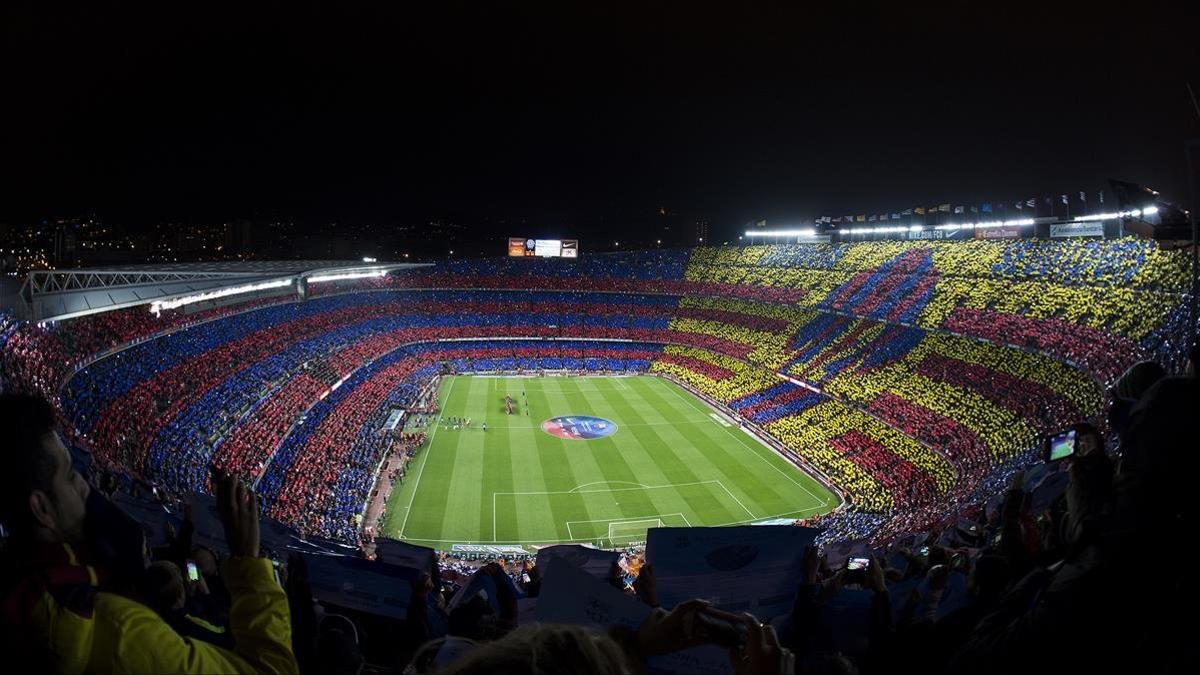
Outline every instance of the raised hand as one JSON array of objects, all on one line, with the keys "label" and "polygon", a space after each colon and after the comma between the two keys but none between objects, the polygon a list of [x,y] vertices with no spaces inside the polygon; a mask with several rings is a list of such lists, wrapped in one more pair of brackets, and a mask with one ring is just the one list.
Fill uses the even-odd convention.
[{"label": "raised hand", "polygon": [[790,650],[783,648],[773,627],[761,624],[756,618],[748,614],[742,614],[742,620],[747,630],[747,640],[743,647],[730,649],[730,659],[733,670],[738,675],[792,675],[795,670],[795,656]]},{"label": "raised hand", "polygon": [[225,473],[220,473],[213,476],[219,513],[225,532],[227,544],[233,557],[258,557],[260,552],[260,518],[258,497],[252,488],[233,475]]}]

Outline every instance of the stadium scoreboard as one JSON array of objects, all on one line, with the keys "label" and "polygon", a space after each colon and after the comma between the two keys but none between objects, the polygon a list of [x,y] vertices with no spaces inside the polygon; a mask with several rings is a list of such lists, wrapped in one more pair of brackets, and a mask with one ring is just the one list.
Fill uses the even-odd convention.
[{"label": "stadium scoreboard", "polygon": [[577,258],[579,250],[579,240],[535,239],[516,237],[508,238],[508,257],[546,257]]}]

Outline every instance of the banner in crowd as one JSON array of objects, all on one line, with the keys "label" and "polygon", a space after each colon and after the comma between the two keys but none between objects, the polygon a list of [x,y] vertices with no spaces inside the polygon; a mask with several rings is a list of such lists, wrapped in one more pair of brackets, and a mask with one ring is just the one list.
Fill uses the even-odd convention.
[{"label": "banner in crowd", "polygon": [[348,556],[313,554],[303,554],[308,569],[313,596],[320,600],[347,608],[398,619],[405,619],[411,596],[411,583],[421,573],[415,569]]},{"label": "banner in crowd", "polygon": [[870,613],[874,592],[869,590],[857,588],[843,588],[818,608],[818,617],[815,623],[821,626],[828,626],[829,646],[830,651],[854,653],[861,650],[863,645],[869,643]]},{"label": "banner in crowd", "polygon": [[966,230],[961,229],[949,230],[927,229],[922,229],[918,230],[910,230],[906,233],[909,240],[934,240],[957,239],[964,238]]},{"label": "banner in crowd", "polygon": [[499,615],[502,611],[500,600],[501,596],[501,589],[498,584],[503,586],[504,593],[514,598],[521,595],[510,576],[504,573],[494,574],[490,572],[488,566],[484,566],[477,569],[459,588],[447,604],[446,611],[452,612],[463,604],[468,604],[477,596],[481,594],[483,598],[495,614]]},{"label": "banner in crowd", "polygon": [[436,556],[435,549],[414,545],[388,538],[377,538],[375,542],[375,551],[379,560],[389,564],[410,567],[414,569],[427,571],[432,569]]},{"label": "banner in crowd", "polygon": [[503,556],[514,556],[527,555],[527,551],[523,547],[510,545],[457,544],[453,544],[451,548],[451,553],[462,554],[471,554]]},{"label": "banner in crowd", "polygon": [[[215,498],[210,495],[195,493],[189,497],[192,506],[192,513],[194,526],[193,543],[218,552],[227,553],[228,549]],[[262,546],[278,557],[282,556],[285,550],[291,548],[296,539],[294,530],[270,518],[261,518],[260,523],[260,539]]]},{"label": "banner in crowd", "polygon": [[844,563],[850,556],[861,557],[868,557],[873,555],[869,539],[863,538],[841,540],[824,545],[823,552],[832,566]]},{"label": "banner in crowd", "polygon": [[1103,223],[1099,221],[1092,221],[1090,222],[1063,224],[1054,224],[1050,225],[1050,234],[1051,238],[1085,237],[1099,237],[1103,236]]},{"label": "banner in crowd", "polygon": [[[124,512],[142,525],[152,546],[167,544],[166,525],[171,524],[177,533],[183,525],[183,513],[178,510],[172,512],[150,495],[136,496],[117,491],[110,500]],[[357,555],[359,548],[342,543],[314,537],[307,541],[300,539],[293,529],[271,518],[262,518],[260,522],[260,540],[265,553],[270,553],[275,559],[284,560],[288,551]],[[204,547],[217,553],[228,554],[228,549],[214,496],[196,493],[187,498],[192,506],[193,531],[191,544]],[[408,548],[428,551],[429,556],[433,556],[433,550],[404,544]]]},{"label": "banner in crowd", "polygon": [[[906,605],[916,599],[916,615],[920,616],[926,614],[933,600],[928,577],[922,577],[889,584],[889,593],[894,611],[900,612]],[[952,569],[948,574],[945,586],[936,599],[936,610],[935,617],[939,619],[956,610],[965,606],[969,600],[966,585],[967,577],[961,572]]]},{"label": "banner in crowd", "polygon": [[731,527],[655,528],[648,530],[646,561],[653,564],[660,602],[668,607],[693,598],[707,598],[715,607],[749,612],[764,620],[790,612],[800,577],[805,550],[823,530],[796,526],[741,526]]},{"label": "banner in crowd", "polygon": [[792,518],[774,518],[766,520],[752,523],[750,525],[757,526],[788,525],[792,525],[796,523],[796,519]]},{"label": "banner in crowd", "polygon": [[[615,624],[637,630],[651,612],[651,608],[635,597],[626,594],[571,564],[567,559],[555,557],[548,560],[548,566],[543,572],[543,581],[536,608],[537,621],[548,623],[559,623],[593,627],[598,630],[605,630]],[[648,664],[650,673],[698,673],[704,675],[719,675],[732,674],[727,649],[706,645],[651,658]],[[673,606],[664,602],[665,607]]]},{"label": "banner in crowd", "polygon": [[537,568],[545,568],[551,558],[561,558],[568,561],[574,566],[597,578],[606,579],[611,575],[612,567],[620,557],[619,553],[575,544],[566,544],[545,547],[539,550],[536,559]]},{"label": "banner in crowd", "polygon": [[172,516],[163,505],[152,499],[138,498],[119,491],[114,493],[111,501],[125,513],[142,525],[151,546],[159,546],[167,543],[166,526],[170,522],[177,530],[181,524],[181,519]]},{"label": "banner in crowd", "polygon": [[1013,239],[1020,238],[1022,234],[1020,227],[997,227],[993,228],[980,228],[975,230],[975,238],[984,240],[1005,239]]}]

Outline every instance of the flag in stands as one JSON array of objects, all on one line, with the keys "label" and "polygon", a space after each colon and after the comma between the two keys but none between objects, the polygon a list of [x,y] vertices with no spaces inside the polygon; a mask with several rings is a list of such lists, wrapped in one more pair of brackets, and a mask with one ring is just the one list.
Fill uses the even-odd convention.
[{"label": "flag in stands", "polygon": [[856,222],[866,222],[866,215],[864,214],[860,214],[855,218]]},{"label": "flag in stands", "polygon": [[971,205],[970,208],[970,212],[973,213],[977,213],[979,212],[979,208],[975,205]]},{"label": "flag in stands", "polygon": [[942,203],[944,204],[939,205],[938,210],[941,212],[947,212],[947,213],[951,211],[951,204],[947,203]]},{"label": "flag in stands", "polygon": [[1028,207],[1032,208],[1036,206],[1036,198],[1030,198],[1026,200],[1025,205]]},{"label": "flag in stands", "polygon": [[915,207],[915,213],[918,215],[924,215],[926,210],[922,207]]},{"label": "flag in stands", "polygon": [[959,205],[954,207],[954,213],[956,214],[960,214],[964,213],[965,209],[963,205]]},{"label": "flag in stands", "polygon": [[[901,215],[911,215],[915,212],[913,208],[909,208],[902,211]],[[918,211],[919,213],[923,213],[923,211]]]},{"label": "flag in stands", "polygon": [[1065,205],[1069,205],[1069,199],[1067,194],[1062,194],[1061,197],[1061,203]]},{"label": "flag in stands", "polygon": [[877,218],[876,215],[873,214],[868,217],[868,222],[876,222]]},{"label": "flag in stands", "polygon": [[992,213],[992,207],[991,203],[983,203],[982,206],[982,212],[985,213]]}]

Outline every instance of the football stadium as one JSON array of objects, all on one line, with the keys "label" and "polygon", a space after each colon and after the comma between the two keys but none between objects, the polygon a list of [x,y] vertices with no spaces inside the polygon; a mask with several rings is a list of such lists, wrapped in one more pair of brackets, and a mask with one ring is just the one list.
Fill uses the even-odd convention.
[{"label": "football stadium", "polygon": [[317,2],[296,3],[7,3],[0,13],[6,96],[0,119],[0,649],[7,673],[258,673],[266,675],[1086,675],[1196,672],[1190,541],[1197,520],[1200,294],[1200,105],[1195,25],[1182,4],[1107,12],[1062,5],[807,3]]},{"label": "football stadium", "polygon": [[[432,566],[448,588],[471,588],[483,570],[501,569],[526,594],[557,556],[636,590],[640,567],[656,560],[667,589],[675,573],[668,544],[703,547],[706,536],[764,557],[767,566],[801,564],[792,534],[857,571],[872,561],[918,571],[941,554],[954,569],[1002,550],[1013,494],[1023,495],[1026,515],[1062,508],[1071,480],[1061,459],[1124,429],[1134,402],[1154,381],[1185,370],[1191,258],[1184,246],[1087,227],[1100,237],[850,241],[852,232],[819,241],[549,257],[523,255],[395,265],[326,261],[36,273],[27,287],[33,319],[5,318],[2,371],[5,389],[49,400],[60,437],[87,478],[139,524],[149,546],[170,548],[184,531],[190,543],[225,552],[217,475],[240,478],[262,506],[262,545],[277,562],[306,560],[316,599],[369,616],[405,619],[411,605],[395,583]],[[735,595],[713,590],[717,606],[737,606]],[[770,598],[757,598],[757,612],[773,612]],[[1134,216],[1114,213],[1109,231]]]}]

